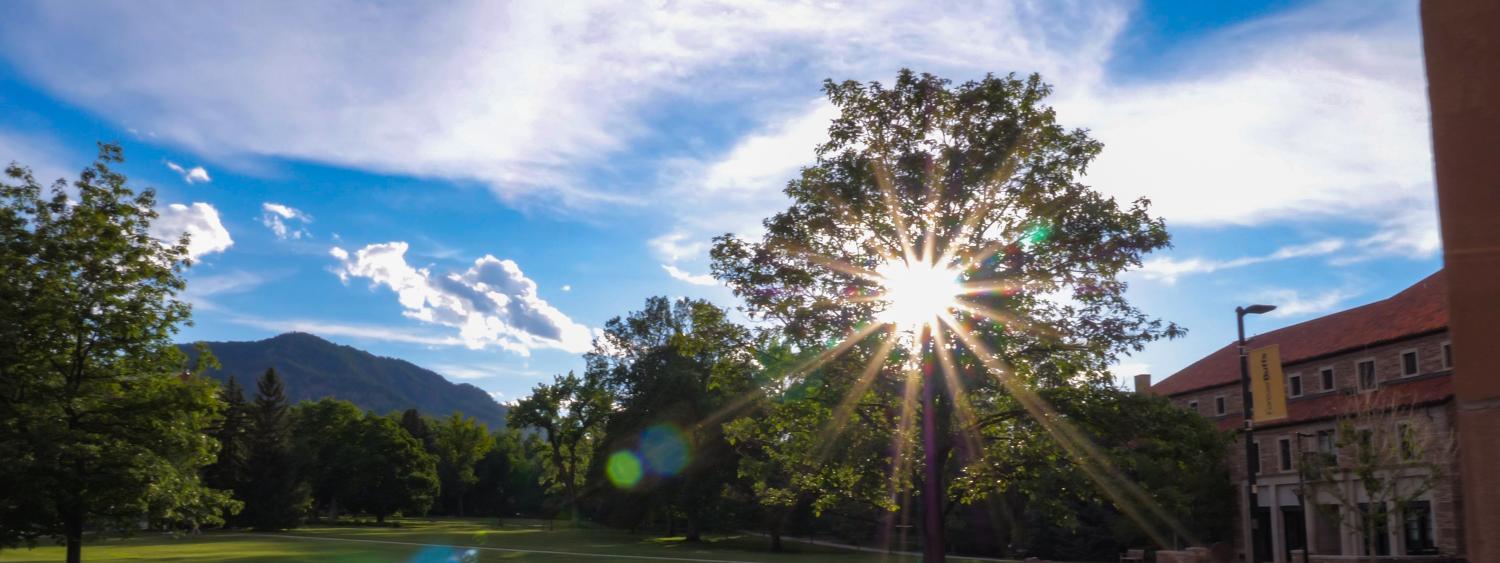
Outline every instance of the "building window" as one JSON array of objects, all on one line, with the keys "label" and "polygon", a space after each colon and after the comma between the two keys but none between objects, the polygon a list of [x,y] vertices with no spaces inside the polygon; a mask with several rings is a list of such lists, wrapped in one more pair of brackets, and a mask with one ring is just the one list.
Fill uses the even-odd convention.
[{"label": "building window", "polygon": [[1357,367],[1359,390],[1369,390],[1374,389],[1376,385],[1375,372],[1375,364],[1374,360],[1365,360],[1358,362]]},{"label": "building window", "polygon": [[1414,458],[1416,453],[1415,434],[1412,429],[1408,424],[1398,424],[1398,437],[1400,445],[1401,458],[1404,460],[1410,460]]},{"label": "building window", "polygon": [[1334,369],[1331,367],[1325,367],[1320,370],[1321,386],[1321,391],[1330,391],[1334,389],[1335,382],[1334,373]]},{"label": "building window", "polygon": [[1285,438],[1278,439],[1279,457],[1279,466],[1282,471],[1290,471],[1293,465],[1291,443],[1289,439]]},{"label": "building window", "polygon": [[1331,429],[1318,431],[1316,435],[1317,445],[1317,452],[1321,459],[1321,463],[1331,466],[1337,463],[1335,431]]},{"label": "building window", "polygon": [[1226,402],[1225,397],[1219,396],[1215,398],[1215,411],[1216,415],[1222,415],[1226,414]]},{"label": "building window", "polygon": [[1451,342],[1444,342],[1441,346],[1444,369],[1451,369],[1453,366]]},{"label": "building window", "polygon": [[1188,401],[1188,408],[1195,413],[1199,412],[1199,405],[1198,401]]},{"label": "building window", "polygon": [[1303,395],[1302,378],[1300,374],[1294,374],[1288,377],[1288,389],[1289,397],[1299,397]]},{"label": "building window", "polygon": [[1438,553],[1433,536],[1431,507],[1429,501],[1412,501],[1404,504],[1402,511],[1404,548],[1407,555],[1434,555]]},{"label": "building window", "polygon": [[1402,376],[1412,376],[1418,374],[1418,354],[1416,350],[1410,350],[1402,353],[1401,357],[1402,365]]}]

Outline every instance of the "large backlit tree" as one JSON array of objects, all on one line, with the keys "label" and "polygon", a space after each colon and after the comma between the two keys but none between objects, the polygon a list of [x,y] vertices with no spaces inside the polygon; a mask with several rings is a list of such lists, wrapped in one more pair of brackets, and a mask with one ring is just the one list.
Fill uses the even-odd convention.
[{"label": "large backlit tree", "polygon": [[[944,499],[952,476],[986,464],[987,414],[1002,404],[1021,404],[1076,456],[1100,455],[1062,420],[1047,416],[1048,406],[1034,394],[1041,387],[1108,384],[1108,366],[1122,354],[1180,330],[1146,316],[1127,301],[1120,274],[1140,265],[1143,254],[1169,245],[1164,223],[1148,214],[1146,200],[1121,203],[1082,183],[1084,172],[1103,147],[1083,130],[1064,128],[1044,101],[1051,89],[1037,77],[993,76],[955,86],[941,78],[902,71],[892,85],[826,82],[825,93],[839,111],[817,156],[785,189],[791,207],[765,221],[766,234],[755,243],[725,234],[712,249],[714,273],[742,298],[751,314],[778,324],[799,346],[827,348],[804,371],[811,372],[832,356],[851,355],[872,366],[829,379],[847,398],[831,414],[830,425],[879,424],[898,429],[891,479],[899,485],[905,472],[918,475],[925,558],[942,560]],[[1127,505],[1148,504],[1128,489],[1115,501]],[[891,407],[861,410],[880,401]],[[893,499],[908,493],[895,486]]]},{"label": "large backlit tree", "polygon": [[206,487],[199,478],[201,468],[213,462],[217,445],[210,434],[222,408],[212,381],[185,373],[186,358],[172,342],[178,328],[188,320],[190,306],[175,297],[186,285],[181,274],[189,263],[186,238],[166,245],[149,234],[156,215],[153,189],[134,190],[113,166],[124,160],[118,146],[101,145],[99,159],[70,185],[60,180],[45,192],[27,169],[11,165],[0,182],[0,385],[0,545],[11,546],[48,536],[66,544],[67,561],[80,561],[84,529],[133,529],[143,521],[204,523],[218,520],[219,510],[234,504],[225,492]]}]

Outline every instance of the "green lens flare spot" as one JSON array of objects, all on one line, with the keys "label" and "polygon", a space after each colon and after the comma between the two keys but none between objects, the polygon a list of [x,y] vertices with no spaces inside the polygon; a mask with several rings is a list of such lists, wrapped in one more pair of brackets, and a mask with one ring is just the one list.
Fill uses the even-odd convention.
[{"label": "green lens flare spot", "polygon": [[632,452],[623,450],[615,452],[608,457],[605,470],[608,478],[613,485],[621,489],[632,489],[638,484],[642,476],[642,465],[640,459]]},{"label": "green lens flare spot", "polygon": [[1026,231],[1025,236],[1026,241],[1033,245],[1038,244],[1047,240],[1051,234],[1051,230],[1045,223],[1039,223],[1034,225]]}]

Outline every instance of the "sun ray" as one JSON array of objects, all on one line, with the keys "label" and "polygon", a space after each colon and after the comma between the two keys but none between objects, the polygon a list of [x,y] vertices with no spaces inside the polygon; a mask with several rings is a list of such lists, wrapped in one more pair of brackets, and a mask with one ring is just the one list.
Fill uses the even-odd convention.
[{"label": "sun ray", "polygon": [[1193,538],[1192,534],[1174,518],[1168,514],[1135,483],[1119,472],[1102,452],[1030,389],[1010,376],[1010,372],[982,341],[961,327],[954,326],[954,333],[994,377],[1006,387],[1033,419],[1038,422],[1113,503],[1123,513],[1134,522],[1159,545],[1171,545],[1168,537],[1141,512],[1143,508],[1183,538]]},{"label": "sun ray", "polygon": [[[934,324],[932,330],[933,346],[939,365],[949,389],[948,395],[953,404],[961,426],[966,430],[961,433],[969,452],[977,452],[979,447],[978,439],[968,429],[972,428],[976,420],[967,392],[958,376],[956,363],[948,346],[948,341],[943,335],[946,331],[942,330],[942,322]],[[938,320],[953,319],[948,315],[939,315]]]},{"label": "sun ray", "polygon": [[904,217],[889,174],[884,165],[878,161],[873,161],[872,166],[877,185],[882,192],[883,198],[895,227],[901,247],[902,256],[909,263],[916,262],[917,258]]},{"label": "sun ray", "polygon": [[820,434],[820,446],[816,459],[823,460],[836,439],[842,431],[856,404],[873,383],[889,356],[896,342],[893,328],[889,337],[883,340],[869,360],[853,387],[845,395]]}]

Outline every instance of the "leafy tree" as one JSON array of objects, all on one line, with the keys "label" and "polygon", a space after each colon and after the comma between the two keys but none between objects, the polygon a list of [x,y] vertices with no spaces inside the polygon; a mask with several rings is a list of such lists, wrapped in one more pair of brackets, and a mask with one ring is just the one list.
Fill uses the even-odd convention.
[{"label": "leafy tree", "polygon": [[[982,431],[993,438],[982,441],[987,462],[955,478],[950,493],[972,505],[988,499],[1001,500],[1000,530],[1006,531],[1013,550],[1008,557],[1036,555],[1072,560],[1108,559],[1124,548],[1152,541],[1153,525],[1157,536],[1175,534],[1200,545],[1230,538],[1234,491],[1224,461],[1229,438],[1208,420],[1177,407],[1165,398],[1096,387],[1060,387],[1040,390],[1039,397],[1053,407],[1050,415],[1067,421],[1098,457],[1075,455],[1022,405],[1012,401],[989,414]],[[1104,476],[1111,487],[1136,491],[1147,498],[1120,507],[1090,475]]]},{"label": "leafy tree", "polygon": [[29,170],[12,163],[0,184],[0,331],[0,475],[0,546],[30,545],[45,535],[66,544],[67,561],[80,561],[84,526],[128,530],[143,521],[211,523],[233,505],[227,494],[203,485],[199,470],[213,462],[216,445],[209,433],[223,408],[212,383],[185,372],[184,355],[170,342],[180,325],[189,319],[189,305],[175,298],[184,287],[183,270],[189,265],[186,236],[172,244],[162,244],[149,235],[156,201],[153,189],[134,190],[111,166],[124,161],[119,146],[100,144],[99,159],[70,185],[59,179],[46,195]]},{"label": "leafy tree", "polygon": [[1415,401],[1396,390],[1383,390],[1349,398],[1341,408],[1335,424],[1334,451],[1302,456],[1298,467],[1305,493],[1326,516],[1357,534],[1362,539],[1364,555],[1372,562],[1377,561],[1377,545],[1380,535],[1387,532],[1392,515],[1405,515],[1410,505],[1441,483],[1455,458],[1456,439],[1442,431],[1426,416],[1419,416],[1414,408]]},{"label": "leafy tree", "polygon": [[245,486],[249,474],[248,455],[249,412],[246,404],[243,389],[231,375],[219,394],[225,405],[222,419],[212,433],[219,444],[219,450],[215,462],[204,469],[204,481],[211,487],[233,493]]},{"label": "leafy tree", "polygon": [[455,411],[450,417],[439,423],[433,433],[437,454],[438,473],[441,479],[443,495],[454,501],[458,517],[464,516],[464,497],[472,486],[479,481],[474,467],[496,444],[486,427],[473,418],[466,417]]},{"label": "leafy tree", "polygon": [[296,460],[293,456],[291,437],[291,421],[283,384],[273,368],[268,368],[258,382],[257,396],[251,407],[251,431],[248,456],[250,469],[245,489],[243,521],[257,530],[277,530],[294,527],[298,524],[309,503],[308,488],[300,479]]},{"label": "leafy tree", "polygon": [[[824,91],[841,113],[830,126],[828,142],[816,148],[817,159],[785,187],[792,206],[765,221],[766,233],[758,243],[727,235],[716,238],[712,271],[743,299],[751,316],[775,323],[797,346],[812,349],[851,340],[831,351],[878,359],[885,343],[895,341],[906,369],[876,371],[872,377],[906,383],[874,382],[856,404],[884,403],[849,421],[900,429],[908,446],[892,453],[891,467],[919,476],[925,560],[943,560],[943,517],[953,476],[992,464],[980,442],[998,439],[974,427],[1013,397],[1028,407],[1028,414],[1046,422],[1049,436],[1066,441],[1065,423],[1048,418],[1034,391],[1049,387],[1110,385],[1109,364],[1155,339],[1180,334],[1180,328],[1150,318],[1129,303],[1119,274],[1140,265],[1142,255],[1169,244],[1163,222],[1149,215],[1145,199],[1125,206],[1078,181],[1103,146],[1082,130],[1064,129],[1044,101],[1051,89],[1037,77],[993,76],[955,86],[941,78],[901,71],[893,85],[825,82]],[[892,280],[881,272],[905,269],[950,272],[964,288],[944,322],[880,331],[863,324],[884,318],[893,306],[881,298]],[[854,376],[832,378],[836,385],[854,392],[861,371],[855,367]],[[1088,444],[1070,441],[1070,455],[1081,455]],[[894,498],[908,491],[898,474]]]},{"label": "leafy tree", "polygon": [[325,397],[317,401],[299,404],[292,409],[293,445],[294,456],[300,465],[300,475],[309,485],[314,506],[326,512],[330,518],[337,518],[340,512],[340,501],[352,495],[350,481],[358,469],[357,460],[346,456],[345,445],[357,439],[360,421],[367,415],[351,402]]},{"label": "leafy tree", "polygon": [[845,431],[835,434],[824,430],[830,427],[848,390],[829,380],[829,375],[854,370],[839,368],[856,359],[845,357],[834,359],[827,369],[820,369],[804,376],[795,369],[806,364],[813,354],[799,353],[784,341],[763,342],[758,351],[761,387],[769,396],[749,414],[725,424],[723,431],[726,439],[741,456],[736,470],[745,479],[762,511],[773,550],[781,551],[781,533],[802,509],[810,510],[815,517],[829,513],[860,514],[875,518],[896,508],[891,499],[888,456],[895,431],[879,425],[847,425]]},{"label": "leafy tree", "polygon": [[513,429],[502,429],[494,434],[494,447],[476,464],[475,471],[477,482],[472,489],[473,505],[484,514],[496,515],[498,524],[503,525],[506,516],[521,511],[535,512],[541,505],[541,488],[537,485],[541,474],[536,457],[530,454],[520,431]]},{"label": "leafy tree", "polygon": [[358,423],[356,435],[340,449],[340,456],[353,461],[353,472],[349,477],[349,507],[375,515],[378,523],[384,523],[388,516],[397,513],[419,513],[427,511],[440,490],[434,458],[426,453],[419,442],[392,420],[383,416],[367,415]]},{"label": "leafy tree", "polygon": [[588,466],[601,430],[602,423],[610,408],[610,401],[602,382],[592,375],[580,378],[571,372],[566,376],[555,376],[552,384],[541,383],[534,387],[531,395],[519,401],[508,412],[508,426],[519,429],[530,427],[542,431],[546,446],[544,456],[548,470],[544,477],[550,488],[562,490],[572,519],[578,520],[578,502]]}]

